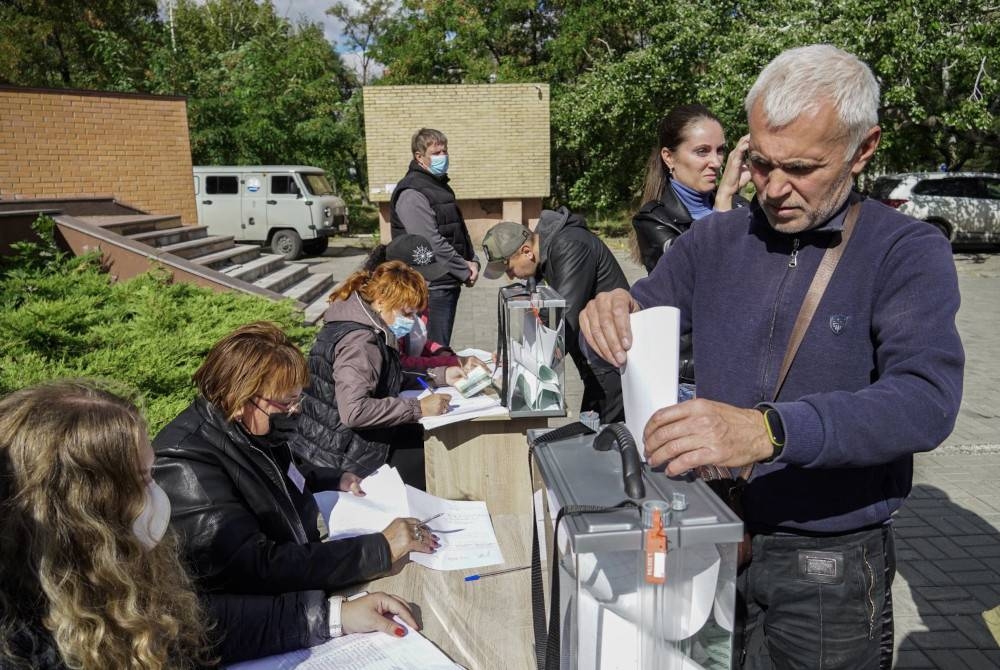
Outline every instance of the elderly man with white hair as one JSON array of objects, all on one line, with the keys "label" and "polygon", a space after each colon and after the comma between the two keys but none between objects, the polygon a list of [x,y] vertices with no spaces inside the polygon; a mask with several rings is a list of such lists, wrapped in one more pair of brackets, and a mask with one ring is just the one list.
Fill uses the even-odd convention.
[{"label": "elderly man with white hair", "polygon": [[764,69],[744,101],[750,128],[748,160],[757,195],[751,207],[705,217],[665,253],[670,258],[632,288],[598,295],[583,312],[579,326],[593,352],[616,365],[624,364],[631,341],[629,313],[664,304],[680,308],[682,333],[692,332],[698,344],[698,399],[664,408],[653,414],[642,435],[648,460],[674,474],[711,469],[738,480],[751,551],[739,577],[744,632],[734,652],[734,668],[889,668],[893,644],[891,588],[895,565],[891,519],[911,489],[913,454],[934,449],[951,433],[961,401],[964,353],[955,323],[960,296],[949,244],[934,228],[858,194],[851,187],[879,146],[878,84],[868,66],[852,55],[829,45],[812,45],[783,52]]}]

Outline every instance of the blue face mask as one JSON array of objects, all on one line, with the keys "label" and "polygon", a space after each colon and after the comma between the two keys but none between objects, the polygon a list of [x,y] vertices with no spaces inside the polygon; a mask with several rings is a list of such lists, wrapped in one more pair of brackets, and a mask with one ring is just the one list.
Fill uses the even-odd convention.
[{"label": "blue face mask", "polygon": [[449,158],[447,154],[442,155],[435,155],[430,157],[429,171],[433,174],[439,176],[446,174],[448,172],[449,162]]},{"label": "blue face mask", "polygon": [[415,325],[415,319],[413,318],[398,315],[393,323],[388,327],[397,339],[401,338],[409,334]]}]

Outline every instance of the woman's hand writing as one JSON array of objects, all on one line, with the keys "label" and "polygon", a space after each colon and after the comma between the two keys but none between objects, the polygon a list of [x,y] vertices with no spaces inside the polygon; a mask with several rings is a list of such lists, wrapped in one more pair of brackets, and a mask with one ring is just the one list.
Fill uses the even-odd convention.
[{"label": "woman's hand writing", "polygon": [[406,629],[392,620],[391,616],[397,616],[411,628],[420,630],[407,604],[396,596],[382,592],[376,592],[351,600],[344,600],[341,606],[341,617],[343,634],[374,632],[378,631],[399,637],[406,635]]},{"label": "woman's hand writing", "polygon": [[420,399],[421,417],[432,416],[439,416],[447,411],[451,399],[449,395],[438,393],[433,393]]},{"label": "woman's hand writing", "polygon": [[394,563],[412,551],[432,554],[439,545],[439,538],[432,533],[429,528],[421,524],[417,518],[395,518],[382,532],[390,546],[391,559]]}]

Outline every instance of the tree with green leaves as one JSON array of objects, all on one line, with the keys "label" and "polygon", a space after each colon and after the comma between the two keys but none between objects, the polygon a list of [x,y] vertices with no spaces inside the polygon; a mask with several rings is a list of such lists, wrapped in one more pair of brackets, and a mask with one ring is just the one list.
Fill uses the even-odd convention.
[{"label": "tree with green leaves", "polygon": [[173,10],[172,39],[164,42],[153,58],[152,78],[157,92],[187,95],[193,162],[197,164],[309,164],[327,169],[350,199],[358,200],[362,191],[351,181],[352,167],[356,171],[359,160],[357,149],[359,132],[351,99],[357,83],[316,24],[293,24],[276,14],[270,2],[258,3],[253,0],[210,0],[201,5],[193,0],[179,0]]},{"label": "tree with green leaves", "polygon": [[84,3],[71,0],[8,0],[0,3],[0,82],[24,86],[139,91],[147,89],[146,72],[149,54],[160,38],[162,26],[159,19],[156,0],[95,0]]}]

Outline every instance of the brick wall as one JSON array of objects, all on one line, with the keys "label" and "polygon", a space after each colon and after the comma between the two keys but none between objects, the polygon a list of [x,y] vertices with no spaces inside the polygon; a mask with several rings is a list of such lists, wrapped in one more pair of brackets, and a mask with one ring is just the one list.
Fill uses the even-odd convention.
[{"label": "brick wall", "polygon": [[0,86],[0,199],[110,195],[151,214],[179,214],[186,225],[197,223],[185,98],[175,97],[83,91],[30,89]]},{"label": "brick wall", "polygon": [[451,185],[459,199],[484,198],[514,199],[547,197],[550,189],[550,148],[549,89],[547,84],[487,84],[483,85],[387,86],[366,86],[363,92],[370,198],[378,202],[390,200],[385,186],[395,184],[404,174],[411,158],[410,143],[413,133],[421,127],[430,127],[444,132],[448,139]]},{"label": "brick wall", "polygon": [[531,225],[536,222],[543,198],[550,194],[550,142],[549,89],[547,84],[486,84],[482,85],[386,86],[365,87],[363,92],[370,200],[379,203],[380,228],[383,239],[388,237],[388,202],[396,182],[402,178],[412,157],[410,146],[412,136],[421,126],[441,130],[448,138],[450,184],[455,191],[476,247],[487,229],[500,220],[512,220]]}]

